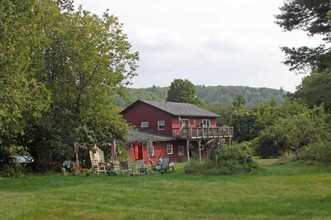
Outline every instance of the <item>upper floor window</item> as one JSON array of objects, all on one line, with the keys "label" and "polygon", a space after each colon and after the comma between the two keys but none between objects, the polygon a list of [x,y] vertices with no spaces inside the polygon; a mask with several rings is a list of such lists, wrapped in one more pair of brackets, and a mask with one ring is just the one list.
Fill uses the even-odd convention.
[{"label": "upper floor window", "polygon": [[165,121],[163,120],[159,121],[158,122],[158,130],[165,130]]},{"label": "upper floor window", "polygon": [[145,122],[141,122],[141,128],[148,128],[149,126],[149,122],[147,121],[143,121]]},{"label": "upper floor window", "polygon": [[173,145],[167,145],[167,154],[173,154]]},{"label": "upper floor window", "polygon": [[202,122],[203,127],[211,127],[211,123],[210,119],[203,119]]},{"label": "upper floor window", "polygon": [[190,120],[188,119],[180,119],[179,124],[180,126],[183,125],[183,127],[189,128],[190,126]]}]

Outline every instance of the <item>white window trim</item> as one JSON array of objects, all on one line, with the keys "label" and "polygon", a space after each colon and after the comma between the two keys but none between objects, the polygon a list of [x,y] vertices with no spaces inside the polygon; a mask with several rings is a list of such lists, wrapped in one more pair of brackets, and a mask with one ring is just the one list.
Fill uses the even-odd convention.
[{"label": "white window trim", "polygon": [[[167,146],[167,153],[168,155],[173,154],[173,146],[174,145],[170,144],[168,145]],[[169,152],[169,150],[170,150],[170,151]]]},{"label": "white window trim", "polygon": [[180,119],[179,121],[179,125],[181,125],[183,123],[187,124],[185,125],[187,126],[184,128],[189,128],[190,126],[190,119]]},{"label": "white window trim", "polygon": [[[202,119],[202,123],[204,127],[211,127],[211,120],[209,119]],[[207,125],[206,126],[206,124],[207,124]]]},{"label": "white window trim", "polygon": [[[161,120],[159,121],[158,122],[158,130],[165,130],[165,120]],[[159,126],[163,126],[163,128],[159,128],[161,127]],[[163,122],[163,124],[160,123]],[[162,125],[160,125],[160,124],[161,124]]]},{"label": "white window trim", "polygon": [[148,121],[144,121],[142,122],[141,123],[141,128],[148,128],[149,126],[149,122]]}]

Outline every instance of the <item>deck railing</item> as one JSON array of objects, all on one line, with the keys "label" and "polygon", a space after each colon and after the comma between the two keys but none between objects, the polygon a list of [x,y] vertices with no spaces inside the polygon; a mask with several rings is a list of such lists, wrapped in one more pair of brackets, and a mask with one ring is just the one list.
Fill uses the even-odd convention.
[{"label": "deck railing", "polygon": [[233,127],[198,127],[196,128],[184,128],[181,130],[178,128],[173,129],[173,135],[174,137],[183,138],[197,139],[206,138],[228,137],[233,137]]}]

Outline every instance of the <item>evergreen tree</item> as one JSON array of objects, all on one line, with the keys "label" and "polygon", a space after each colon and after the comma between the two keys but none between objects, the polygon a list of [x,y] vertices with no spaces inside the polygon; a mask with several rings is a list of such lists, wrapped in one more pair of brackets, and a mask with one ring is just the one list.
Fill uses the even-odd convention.
[{"label": "evergreen tree", "polygon": [[[331,0],[287,0],[280,9],[282,14],[276,15],[276,23],[286,31],[291,31],[296,29],[305,31],[309,36],[322,35],[325,43],[327,44],[331,43],[331,19],[327,16],[331,7]],[[319,71],[331,70],[331,55],[330,46],[324,45],[320,45],[319,47],[311,48],[304,46],[297,48],[282,47],[282,49],[285,53],[287,57],[285,63],[289,65],[291,70],[295,70],[303,73],[307,73],[311,70],[321,72]]]}]

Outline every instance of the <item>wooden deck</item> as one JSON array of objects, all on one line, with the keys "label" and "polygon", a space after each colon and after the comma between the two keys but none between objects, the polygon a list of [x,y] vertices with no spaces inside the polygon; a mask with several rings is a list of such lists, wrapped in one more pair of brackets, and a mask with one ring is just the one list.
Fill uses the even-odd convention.
[{"label": "wooden deck", "polygon": [[173,129],[173,137],[181,138],[186,139],[186,138],[193,139],[204,139],[219,138],[223,137],[224,138],[232,138],[233,136],[233,127],[200,127],[196,128],[185,128],[180,131],[180,129],[178,128]]}]

